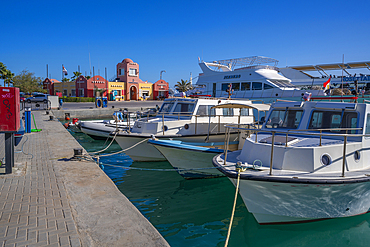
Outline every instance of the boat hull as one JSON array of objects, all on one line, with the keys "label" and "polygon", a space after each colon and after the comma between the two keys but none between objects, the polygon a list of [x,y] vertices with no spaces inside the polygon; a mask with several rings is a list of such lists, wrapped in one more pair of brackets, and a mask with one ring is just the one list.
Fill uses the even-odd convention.
[{"label": "boat hull", "polygon": [[[146,136],[142,136],[126,134],[126,135],[120,134],[116,136],[116,141],[125,152],[132,159],[135,161],[165,161],[166,159],[154,146],[148,143],[150,137]],[[204,142],[207,137],[206,133],[205,135],[180,136],[171,136],[155,137],[159,139],[170,140],[178,140],[186,142]],[[224,134],[220,134],[216,135],[210,135],[210,142],[223,142],[225,137]],[[236,139],[238,134],[231,134],[231,138]],[[139,144],[139,142],[143,142]]]},{"label": "boat hull", "polygon": [[212,164],[212,158],[216,155],[223,151],[220,148],[220,152],[205,151],[199,150],[180,148],[169,147],[160,145],[154,145],[159,151],[177,171],[181,176],[187,179],[206,178],[211,178],[223,176],[225,175],[216,169],[210,169],[215,167]]},{"label": "boat hull", "polygon": [[[308,221],[318,220],[359,215],[368,212],[370,207],[370,182],[346,184],[317,184],[283,183],[248,180],[240,180],[240,194],[249,212],[251,212],[260,224],[297,223]],[[237,179],[229,178],[235,185]]]}]

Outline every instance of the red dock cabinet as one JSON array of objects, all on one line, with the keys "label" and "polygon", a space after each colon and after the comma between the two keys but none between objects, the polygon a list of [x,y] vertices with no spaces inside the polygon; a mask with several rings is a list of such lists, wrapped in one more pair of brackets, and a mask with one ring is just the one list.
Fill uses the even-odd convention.
[{"label": "red dock cabinet", "polygon": [[20,97],[19,88],[11,87],[0,87],[0,132],[17,132],[20,127]]}]

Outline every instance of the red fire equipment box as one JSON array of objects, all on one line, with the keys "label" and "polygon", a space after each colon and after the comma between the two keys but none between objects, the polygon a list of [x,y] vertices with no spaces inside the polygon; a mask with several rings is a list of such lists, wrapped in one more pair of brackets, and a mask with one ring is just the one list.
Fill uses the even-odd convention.
[{"label": "red fire equipment box", "polygon": [[11,87],[0,87],[0,132],[15,132],[19,130],[20,126],[20,97],[19,88]]}]

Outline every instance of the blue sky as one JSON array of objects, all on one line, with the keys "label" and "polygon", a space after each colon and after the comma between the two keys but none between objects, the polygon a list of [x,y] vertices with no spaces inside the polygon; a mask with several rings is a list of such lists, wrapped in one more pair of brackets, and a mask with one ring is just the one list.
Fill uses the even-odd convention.
[{"label": "blue sky", "polygon": [[89,57],[96,74],[104,76],[107,69],[109,79],[114,77],[117,63],[128,57],[140,65],[140,79],[154,82],[159,79],[161,70],[166,70],[162,77],[173,87],[180,79],[188,80],[191,72],[194,78],[201,72],[198,63],[198,56],[206,61],[255,56],[265,56],[279,60],[278,67],[342,62],[343,53],[346,62],[370,61],[369,32],[370,20],[368,13],[370,9],[370,1],[246,1],[109,1],[2,1],[0,20],[2,28],[0,43],[0,59],[13,73],[17,74],[26,69],[45,79],[47,63],[51,77],[60,80],[62,63],[67,69],[70,77],[73,71],[77,71],[80,64],[81,73],[89,75],[90,68]]}]

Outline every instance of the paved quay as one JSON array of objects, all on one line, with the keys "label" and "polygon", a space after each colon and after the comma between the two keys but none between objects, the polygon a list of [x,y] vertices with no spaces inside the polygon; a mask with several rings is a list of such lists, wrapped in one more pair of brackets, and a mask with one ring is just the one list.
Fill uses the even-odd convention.
[{"label": "paved quay", "polygon": [[[15,149],[15,166],[12,174],[4,175],[4,169],[0,167],[0,247],[13,246],[169,246],[162,236],[125,196],[119,191],[115,185],[108,177],[93,161],[73,161],[74,148],[82,148],[57,119],[50,121],[49,115],[46,115],[45,111],[33,111],[37,125],[31,127],[41,129],[42,131],[25,134],[21,142]],[[0,133],[0,159],[4,157],[4,135]]]}]

